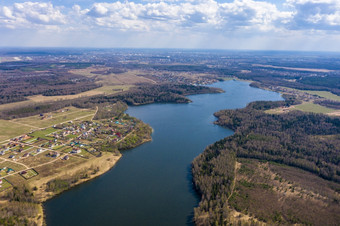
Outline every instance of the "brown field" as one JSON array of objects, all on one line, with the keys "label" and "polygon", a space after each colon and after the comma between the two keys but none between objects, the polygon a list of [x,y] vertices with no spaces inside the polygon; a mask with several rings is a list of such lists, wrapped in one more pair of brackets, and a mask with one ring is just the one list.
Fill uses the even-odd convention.
[{"label": "brown field", "polygon": [[150,79],[140,76],[138,75],[144,74],[144,72],[137,70],[133,70],[122,73],[116,74],[112,73],[107,75],[97,74],[92,73],[90,72],[94,72],[106,70],[109,69],[105,67],[99,68],[89,67],[91,68],[82,69],[70,70],[69,72],[74,74],[81,75],[91,78],[95,78],[97,83],[99,84],[103,84],[104,86],[121,85],[133,85],[141,83],[148,83],[155,84],[156,82]]},{"label": "brown field", "polygon": [[101,79],[97,82],[100,84],[111,85],[133,85],[137,84],[142,83],[156,84],[156,82],[150,79],[142,77],[143,76],[137,76],[142,72],[136,71],[130,71],[123,73],[119,74],[101,75]]},{"label": "brown field", "polygon": [[[43,117],[38,115],[23,118],[15,119],[11,120],[11,122],[18,123],[29,126],[34,126],[40,128],[44,128],[52,126],[55,124],[57,124],[68,121],[86,117],[89,116],[93,116],[94,115],[96,110],[88,109],[81,109],[73,107],[68,107],[64,109],[64,112],[61,110],[49,113],[43,115],[50,116],[52,117],[47,117],[43,119]],[[68,109],[67,111],[65,110]]]},{"label": "brown field", "polygon": [[24,164],[31,168],[33,168],[38,165],[50,162],[56,159],[57,158],[54,158],[46,156],[49,152],[50,151],[46,151],[42,153],[34,156],[30,156],[26,158],[23,158],[17,161]]},{"label": "brown field", "polygon": [[29,101],[26,103],[33,103],[46,102],[57,101],[75,99],[83,97],[88,97],[98,95],[105,95],[117,93],[122,91],[126,91],[130,89],[134,85],[103,85],[103,86],[92,90],[73,95],[50,96],[37,95],[28,97]]},{"label": "brown field", "polygon": [[233,194],[229,201],[230,206],[232,210],[230,216],[230,221],[234,223],[243,223],[253,221],[260,224],[265,223],[270,224],[300,224],[323,225],[336,225],[340,220],[340,207],[339,203],[340,197],[339,191],[340,185],[330,181],[325,180],[308,172],[292,167],[254,160],[244,159],[239,159],[241,166],[238,170],[236,175],[237,181]]},{"label": "brown field", "polygon": [[126,91],[133,87],[133,85],[127,85],[123,84],[125,85],[105,85],[96,89],[88,91],[73,95],[50,96],[37,95],[28,97],[29,100],[11,103],[5,104],[0,105],[0,111],[4,110],[9,109],[27,106],[37,103],[56,101],[75,99],[83,97],[88,97],[98,95],[105,95],[112,94],[124,91]]},{"label": "brown field", "polygon": [[0,141],[4,141],[11,138],[27,133],[34,129],[36,129],[34,126],[24,125],[16,123],[6,120],[0,120]]},{"label": "brown field", "polygon": [[337,111],[330,113],[327,114],[330,116],[335,116],[340,117],[340,110],[337,110]]},{"label": "brown field", "polygon": [[297,110],[305,112],[321,113],[326,114],[332,116],[340,116],[340,111],[329,108],[310,102],[304,102],[301,104],[297,105],[293,105],[289,107],[281,107],[273,109],[266,110],[265,112],[269,114],[278,114],[287,113],[291,111]]},{"label": "brown field", "polygon": [[90,71],[103,70],[103,68],[97,69],[91,68],[86,69],[72,70],[70,72],[75,74],[82,75],[89,77],[96,77],[96,83],[103,85],[103,86],[95,89],[73,95],[47,96],[40,95],[28,96],[28,100],[0,105],[0,111],[10,109],[27,106],[37,103],[50,102],[55,101],[68,100],[75,99],[83,97],[88,97],[98,95],[106,95],[113,94],[128,90],[133,87],[137,84],[144,83],[148,83],[155,84],[156,82],[148,78],[143,77],[138,75],[142,74],[142,72],[136,70],[123,73],[119,74],[110,74],[108,75],[94,74]]},{"label": "brown field", "polygon": [[110,69],[111,68],[105,67],[88,67],[90,68],[79,69],[69,70],[69,72],[74,74],[79,75],[85,76],[91,78],[96,78],[94,77],[98,76],[98,74],[92,73],[90,72],[95,72],[102,71]]},{"label": "brown field", "polygon": [[35,195],[39,201],[44,201],[49,198],[56,194],[46,192],[46,184],[51,180],[58,178],[71,178],[80,171],[88,170],[92,168],[97,168],[98,166],[99,171],[95,174],[89,173],[89,177],[80,180],[76,183],[73,186],[84,182],[102,174],[106,172],[114,166],[116,162],[120,159],[121,155],[116,155],[116,156],[111,153],[103,153],[103,156],[96,158],[92,158],[89,160],[85,160],[81,158],[73,157],[66,161],[62,160],[56,161],[51,164],[36,168],[35,169],[39,174],[39,175],[31,179],[30,184],[33,187],[37,186],[38,190],[35,193]]},{"label": "brown field", "polygon": [[5,167],[13,169],[15,172],[26,169],[27,168],[23,166],[23,165],[15,163],[16,162],[5,161],[7,162],[0,163],[0,168],[1,168]]},{"label": "brown field", "polygon": [[5,104],[1,104],[0,107],[0,111],[6,110],[9,109],[13,109],[15,108],[28,106],[34,104],[35,102],[31,100],[28,100],[24,101],[16,102]]}]

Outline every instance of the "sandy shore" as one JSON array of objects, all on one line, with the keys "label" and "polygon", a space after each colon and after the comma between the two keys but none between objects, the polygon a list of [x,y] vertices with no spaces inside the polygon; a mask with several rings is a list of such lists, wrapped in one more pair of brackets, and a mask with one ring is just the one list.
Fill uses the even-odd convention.
[{"label": "sandy shore", "polygon": [[85,162],[75,167],[72,167],[67,173],[54,174],[48,177],[44,177],[38,180],[32,181],[30,184],[31,187],[35,187],[39,188],[33,193],[37,199],[41,203],[39,204],[40,212],[36,219],[33,221],[40,226],[44,225],[44,219],[43,202],[53,197],[59,193],[52,192],[46,192],[47,183],[52,180],[59,178],[66,179],[71,178],[78,173],[85,170],[89,169],[93,169],[95,167],[99,169],[95,174],[89,173],[87,177],[83,179],[79,179],[77,182],[72,184],[71,188],[85,182],[93,179],[105,173],[111,169],[118,161],[122,156],[121,154],[117,155],[113,155],[112,153],[103,153],[103,155],[90,161]]}]

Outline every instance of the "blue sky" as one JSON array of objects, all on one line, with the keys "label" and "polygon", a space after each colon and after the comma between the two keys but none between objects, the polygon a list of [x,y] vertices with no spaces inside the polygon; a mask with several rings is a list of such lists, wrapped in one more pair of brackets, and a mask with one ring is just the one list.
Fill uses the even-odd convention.
[{"label": "blue sky", "polygon": [[63,0],[49,1],[3,0],[0,4],[0,46],[32,46],[55,47],[122,47],[155,48],[190,48],[213,49],[296,50],[329,51],[340,51],[340,0],[196,0],[165,0],[111,1],[105,0],[99,1],[81,0],[69,1]]}]

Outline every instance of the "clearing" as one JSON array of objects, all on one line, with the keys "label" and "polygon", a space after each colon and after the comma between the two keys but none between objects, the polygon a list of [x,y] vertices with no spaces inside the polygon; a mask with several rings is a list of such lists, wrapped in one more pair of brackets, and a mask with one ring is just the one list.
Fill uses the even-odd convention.
[{"label": "clearing", "polygon": [[339,96],[327,91],[316,91],[306,90],[308,91],[303,91],[313,95],[317,95],[317,96],[325,98],[331,100],[336,101],[340,101],[340,96]]},{"label": "clearing", "polygon": [[294,106],[294,109],[299,110],[306,112],[321,113],[322,113],[326,114],[335,112],[336,110],[329,108],[321,106],[317,104],[311,103],[302,103],[302,104]]},{"label": "clearing", "polygon": [[340,185],[334,182],[328,181],[310,173],[296,168],[269,162],[239,158],[240,167],[237,171],[237,181],[234,192],[229,200],[229,204],[232,210],[229,221],[236,225],[248,223],[252,221],[259,223],[265,222],[269,225],[286,224],[323,225],[326,221],[328,225],[336,225],[340,220],[339,212],[340,208],[338,202],[340,199],[339,191]]},{"label": "clearing", "polygon": [[69,107],[60,110],[49,113],[22,118],[10,120],[0,120],[0,142],[7,140],[11,138],[16,137],[29,132],[35,130],[52,126],[60,123],[79,119],[86,120],[91,120],[95,114],[96,110],[92,109],[81,109],[73,107]]}]

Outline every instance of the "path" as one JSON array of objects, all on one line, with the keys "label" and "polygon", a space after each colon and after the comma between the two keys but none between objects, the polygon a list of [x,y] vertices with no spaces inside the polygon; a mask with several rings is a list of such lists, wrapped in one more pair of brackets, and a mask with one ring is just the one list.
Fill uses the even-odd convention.
[{"label": "path", "polygon": [[96,111],[93,116],[91,120],[92,122],[94,119],[94,118],[96,115],[99,109],[97,105],[96,107]]},{"label": "path", "polygon": [[117,144],[123,140],[134,132],[135,131],[133,128],[133,130],[120,140],[115,143]]},{"label": "path", "polygon": [[24,166],[26,169],[29,168],[28,166],[22,163],[15,161],[6,159],[2,157],[0,157],[1,160],[5,160],[2,162],[9,162],[20,165]]},{"label": "path", "polygon": [[27,127],[31,127],[37,129],[42,129],[42,128],[34,126],[28,124],[24,124],[16,121],[10,120],[12,121],[8,121],[12,123],[13,123]]},{"label": "path", "polygon": [[231,192],[227,199],[227,203],[228,202],[232,195],[233,195],[236,183],[237,177],[237,171],[239,167],[239,165],[237,161],[235,161],[234,172],[234,178],[232,186]]}]

